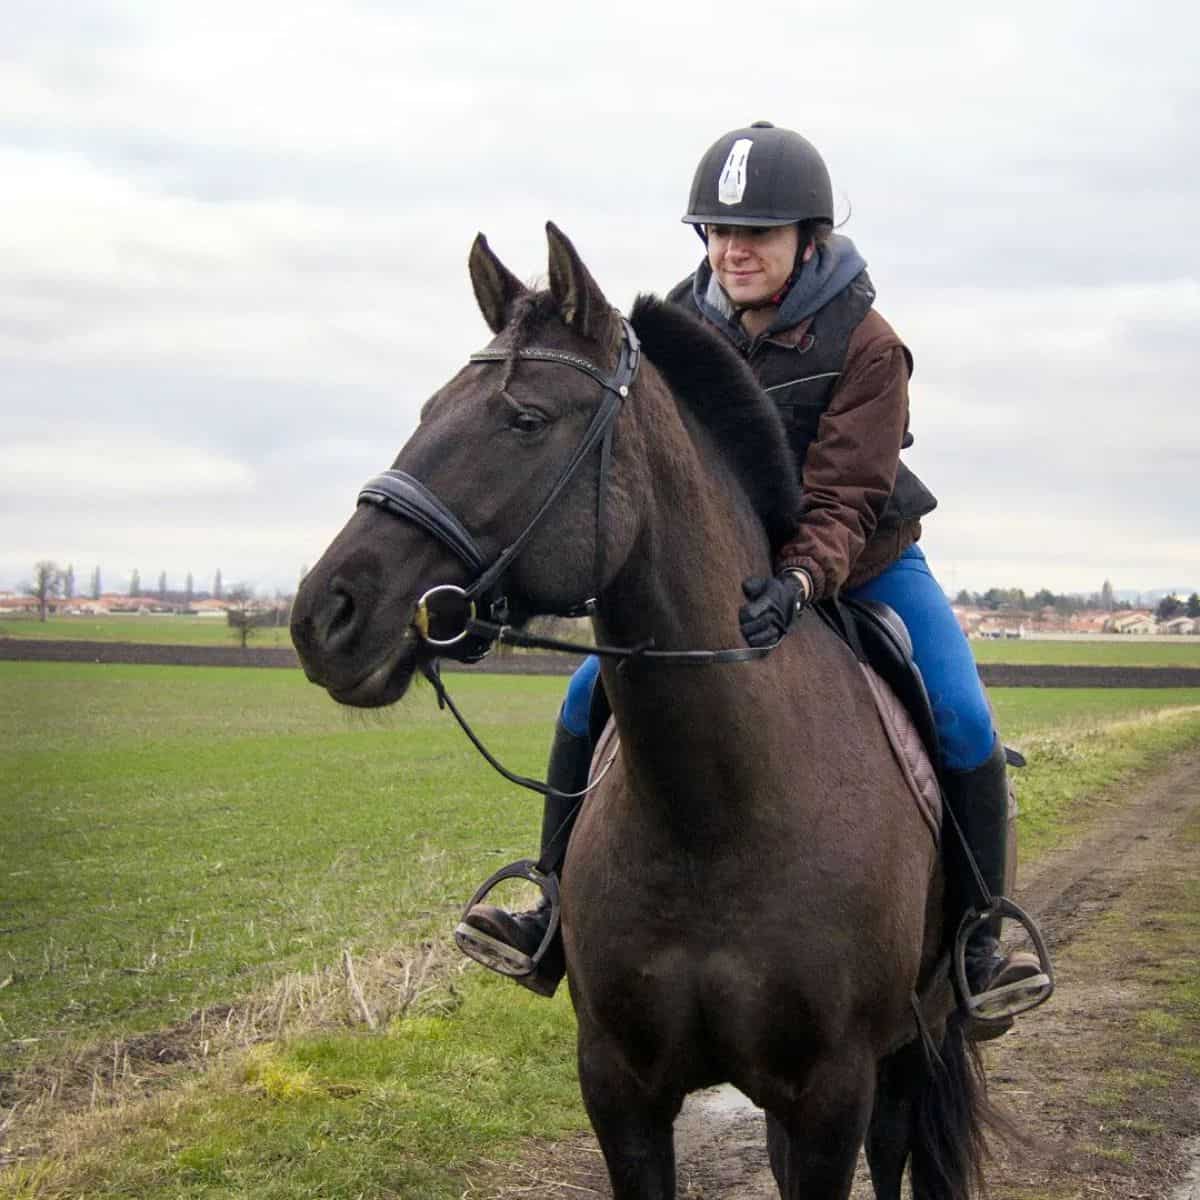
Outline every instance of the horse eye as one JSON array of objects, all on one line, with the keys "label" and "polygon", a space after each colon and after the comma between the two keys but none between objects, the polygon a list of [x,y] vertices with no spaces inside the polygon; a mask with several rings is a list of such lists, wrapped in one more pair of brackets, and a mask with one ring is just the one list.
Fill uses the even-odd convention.
[{"label": "horse eye", "polygon": [[546,423],[545,416],[529,408],[516,411],[511,420],[511,427],[520,433],[529,434],[535,433],[542,429]]}]

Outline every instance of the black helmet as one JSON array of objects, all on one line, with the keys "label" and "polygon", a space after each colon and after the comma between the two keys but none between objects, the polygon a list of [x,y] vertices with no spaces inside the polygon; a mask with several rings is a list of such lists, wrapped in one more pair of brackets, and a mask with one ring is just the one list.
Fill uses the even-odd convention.
[{"label": "black helmet", "polygon": [[807,220],[833,221],[832,188],[828,171],[817,149],[801,135],[760,120],[750,126],[727,133],[717,140],[703,156],[694,176],[686,215],[681,220],[692,225],[725,224],[762,227],[784,225]]}]

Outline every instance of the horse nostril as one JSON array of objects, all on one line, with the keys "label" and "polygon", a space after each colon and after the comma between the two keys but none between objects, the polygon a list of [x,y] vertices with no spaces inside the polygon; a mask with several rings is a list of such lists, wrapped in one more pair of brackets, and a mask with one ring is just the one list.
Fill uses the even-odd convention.
[{"label": "horse nostril", "polygon": [[331,595],[328,603],[325,636],[327,646],[343,643],[353,635],[358,615],[358,608],[350,591],[343,584],[335,583],[331,587]]}]

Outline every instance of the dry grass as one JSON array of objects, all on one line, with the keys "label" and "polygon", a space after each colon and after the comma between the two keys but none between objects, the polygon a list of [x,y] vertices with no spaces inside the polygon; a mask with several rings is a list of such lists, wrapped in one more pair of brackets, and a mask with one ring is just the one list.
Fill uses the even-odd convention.
[{"label": "dry grass", "polygon": [[95,1142],[98,1129],[112,1124],[124,1126],[121,1110],[153,1097],[167,1086],[178,1088],[186,1080],[255,1045],[324,1031],[356,1028],[383,1029],[411,1014],[436,1015],[451,1012],[459,1004],[454,983],[466,962],[449,944],[431,943],[393,949],[381,955],[355,958],[346,947],[338,963],[285,975],[263,993],[234,1003],[205,1007],[181,1023],[147,1034],[76,1046],[58,1056],[0,1078],[0,1092],[7,1110],[0,1109],[0,1167],[43,1154],[69,1155],[72,1142]]}]

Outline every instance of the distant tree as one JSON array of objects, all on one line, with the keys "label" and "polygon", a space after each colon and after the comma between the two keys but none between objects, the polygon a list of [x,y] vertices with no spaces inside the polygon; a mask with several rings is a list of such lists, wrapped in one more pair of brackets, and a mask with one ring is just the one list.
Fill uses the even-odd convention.
[{"label": "distant tree", "polygon": [[1174,595],[1167,595],[1160,601],[1155,611],[1155,615],[1159,621],[1168,621],[1184,612],[1185,604]]},{"label": "distant tree", "polygon": [[129,587],[129,596],[137,598],[141,593],[140,572],[135,568],[132,572]]},{"label": "distant tree", "polygon": [[1100,606],[1104,611],[1109,612],[1113,611],[1114,605],[1114,593],[1112,584],[1108,579],[1104,579],[1100,594]]},{"label": "distant tree", "polygon": [[167,601],[167,576],[165,570],[160,572],[158,584],[158,595],[161,602]]},{"label": "distant tree", "polygon": [[958,593],[954,600],[954,604],[965,607],[970,607],[973,603],[971,594],[967,589],[963,588]]},{"label": "distant tree", "polygon": [[90,590],[92,600],[98,600],[102,594],[101,573],[99,565],[94,568],[92,575]]},{"label": "distant tree", "polygon": [[24,589],[38,600],[39,620],[45,622],[47,618],[50,600],[61,594],[63,583],[63,573],[54,561],[44,560],[35,564],[33,582]]},{"label": "distant tree", "polygon": [[186,576],[185,599],[185,606],[190,607],[192,603],[194,595],[194,582],[192,573],[189,571]]},{"label": "distant tree", "polygon": [[75,595],[76,585],[73,564],[69,564],[63,576],[63,595],[68,599],[73,599]]},{"label": "distant tree", "polygon": [[1032,603],[1035,608],[1055,607],[1058,603],[1060,598],[1046,588],[1042,588],[1033,596]]},{"label": "distant tree", "polygon": [[1194,592],[1187,598],[1186,605],[1186,615],[1193,618],[1200,618],[1200,594]]},{"label": "distant tree", "polygon": [[239,583],[230,589],[227,596],[227,622],[238,638],[241,648],[245,649],[255,627],[260,624],[261,613],[255,603],[253,590],[247,585]]},{"label": "distant tree", "polygon": [[223,594],[222,575],[219,567],[215,574],[212,593],[214,599],[223,599]]}]

